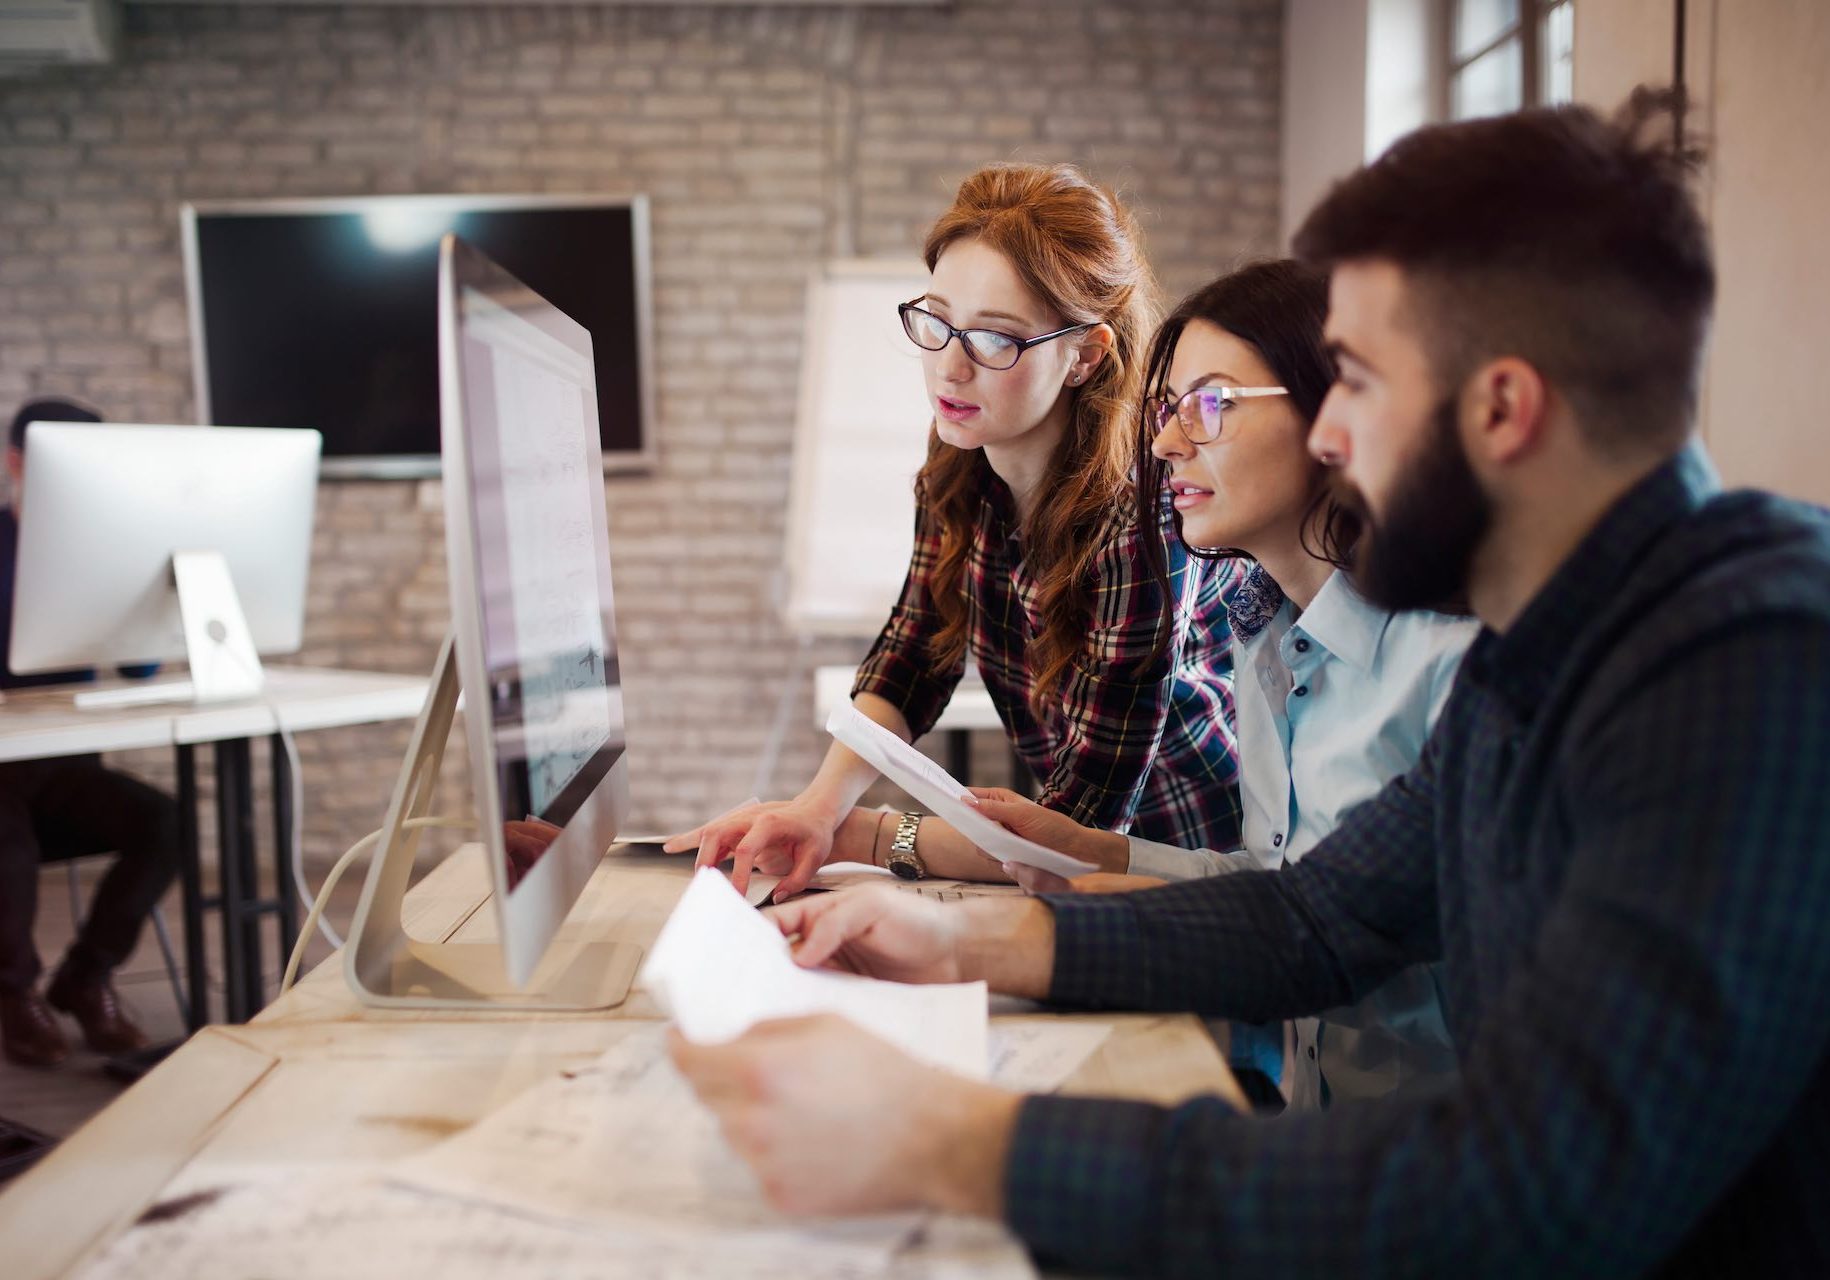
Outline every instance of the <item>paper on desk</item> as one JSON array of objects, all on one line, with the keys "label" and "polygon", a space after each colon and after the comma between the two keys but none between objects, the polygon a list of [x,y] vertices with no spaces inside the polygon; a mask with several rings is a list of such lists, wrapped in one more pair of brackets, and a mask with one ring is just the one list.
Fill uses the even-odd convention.
[{"label": "paper on desk", "polygon": [[812,1222],[787,1218],[769,1206],[748,1166],[726,1143],[715,1119],[669,1062],[659,1023],[635,1029],[589,1066],[565,1072],[529,1090],[463,1132],[393,1166],[393,1176],[418,1188],[572,1223],[640,1222],[646,1231],[688,1239],[713,1237],[752,1252],[794,1254],[803,1249],[860,1266],[880,1266],[915,1234],[921,1218],[914,1214]]},{"label": "paper on desk", "polygon": [[[614,1280],[661,1277],[677,1280],[790,1280],[809,1276],[848,1280],[890,1273],[884,1250],[829,1245],[805,1233],[789,1248],[758,1247],[755,1238],[704,1228],[688,1234],[626,1214],[586,1224],[567,1224],[345,1171],[305,1174],[287,1168],[264,1178],[160,1201],[76,1273],[78,1280],[244,1280],[251,1275],[284,1280],[395,1280],[402,1276],[435,1276],[442,1280],[501,1280],[505,1276],[540,1276],[544,1280]],[[952,1250],[928,1248],[938,1267],[920,1273],[943,1277]]]},{"label": "paper on desk", "polygon": [[1099,870],[1094,864],[1069,857],[1012,832],[960,798],[969,790],[939,766],[894,734],[848,704],[835,709],[826,722],[827,731],[978,847],[999,861],[1020,863],[1070,878]]},{"label": "paper on desk", "polygon": [[825,971],[808,971],[793,963],[788,943],[774,923],[744,902],[721,872],[703,867],[695,875],[649,952],[640,980],[692,1042],[719,1043],[736,1037],[760,1020],[835,1012],[920,1059],[975,1078],[984,1078],[988,1066],[986,984],[908,985]]},{"label": "paper on desk", "polygon": [[1111,1024],[1048,1016],[1030,1019],[999,1018],[991,1024],[992,1083],[1025,1093],[1050,1093],[1065,1083],[1109,1036]]}]

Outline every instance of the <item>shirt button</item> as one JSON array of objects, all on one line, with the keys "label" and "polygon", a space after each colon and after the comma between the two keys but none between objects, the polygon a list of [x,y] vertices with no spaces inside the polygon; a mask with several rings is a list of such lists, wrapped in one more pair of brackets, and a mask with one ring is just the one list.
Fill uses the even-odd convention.
[{"label": "shirt button", "polygon": [[1284,838],[1282,833],[1274,834],[1272,842],[1274,847],[1281,847]]},{"label": "shirt button", "polygon": [[1316,1057],[1316,1048],[1312,1045],[1307,1048],[1307,1056],[1313,1061]]},{"label": "shirt button", "polygon": [[1302,638],[1297,638],[1294,642],[1293,648],[1300,653],[1307,653],[1311,647],[1309,640]]},{"label": "shirt button", "polygon": [[1308,691],[1306,685],[1299,685],[1292,691],[1294,697],[1305,697]]}]

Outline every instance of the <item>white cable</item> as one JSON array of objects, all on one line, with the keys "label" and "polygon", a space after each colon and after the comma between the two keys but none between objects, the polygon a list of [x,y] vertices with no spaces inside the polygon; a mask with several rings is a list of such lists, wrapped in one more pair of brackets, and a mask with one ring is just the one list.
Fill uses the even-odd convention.
[{"label": "white cable", "polygon": [[[348,867],[384,834],[385,827],[365,835],[342,854],[332,867],[321,889],[313,901],[305,923],[301,929],[281,980],[280,993],[284,994],[293,985],[314,925],[319,923],[324,908],[335,885]],[[474,829],[475,824],[472,820],[437,817],[410,818],[401,824],[402,829],[440,828],[466,830]]]}]

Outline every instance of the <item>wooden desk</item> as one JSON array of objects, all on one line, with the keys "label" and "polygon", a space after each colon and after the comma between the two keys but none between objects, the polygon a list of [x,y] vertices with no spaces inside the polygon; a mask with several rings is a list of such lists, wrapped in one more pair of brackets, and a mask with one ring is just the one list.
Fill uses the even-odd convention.
[{"label": "wooden desk", "polygon": [[[174,749],[180,814],[187,985],[186,1024],[194,1031],[211,1018],[204,959],[203,912],[208,906],[220,907],[224,942],[225,1016],[230,1021],[243,1021],[259,1007],[263,996],[260,916],[279,916],[282,955],[291,950],[300,914],[290,870],[293,850],[291,774],[277,737],[281,729],[291,732],[415,718],[425,699],[428,683],[424,677],[267,665],[265,687],[258,697],[207,705],[180,702],[79,710],[73,704],[74,693],[137,683],[115,679],[77,686],[52,686],[13,691],[0,704],[0,762],[159,747]],[[272,778],[277,898],[261,901],[257,891],[255,816],[251,742],[260,736],[275,736]],[[207,900],[203,893],[194,749],[211,744],[217,785],[220,893]]]},{"label": "wooden desk", "polygon": [[[620,1009],[589,1015],[371,1010],[358,1004],[345,985],[338,954],[245,1026],[205,1029],[0,1195],[0,1250],[9,1280],[49,1280],[129,1224],[178,1174],[230,1177],[252,1163],[325,1169],[408,1155],[468,1125],[528,1087],[564,1068],[591,1060],[632,1029],[660,1015],[647,994],[638,992]],[[1205,1030],[1192,1016],[1098,1015],[1115,1030],[1069,1082],[1068,1090],[1172,1102],[1199,1092],[1218,1092],[1243,1109],[1244,1102]],[[580,942],[607,938],[649,944],[687,882],[691,860],[617,849],[598,870],[553,946],[555,964]],[[479,845],[461,848],[408,895],[408,927],[417,937],[481,940],[495,936]]]}]

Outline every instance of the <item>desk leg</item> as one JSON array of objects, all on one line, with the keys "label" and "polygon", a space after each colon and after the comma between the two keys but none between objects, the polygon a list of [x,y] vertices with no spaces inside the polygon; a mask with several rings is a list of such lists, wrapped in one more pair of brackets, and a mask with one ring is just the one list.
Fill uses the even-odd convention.
[{"label": "desk leg", "polygon": [[971,785],[970,777],[971,731],[967,729],[952,729],[947,731],[947,744],[948,772],[957,780],[967,785]]},{"label": "desk leg", "polygon": [[224,937],[227,1021],[244,1022],[259,1010],[263,996],[262,966],[252,789],[250,744],[244,738],[216,743],[214,750],[217,774],[219,836],[223,889],[221,905]]},{"label": "desk leg", "polygon": [[185,1014],[187,1030],[194,1033],[209,1021],[210,1013],[204,934],[202,876],[194,747],[187,744],[175,747],[178,798],[182,913],[184,932],[187,1007]]},{"label": "desk leg", "polygon": [[292,870],[296,851],[293,846],[293,789],[290,762],[282,738],[276,734],[270,738],[272,805],[276,856],[275,865],[278,914],[279,955],[288,959],[296,945],[300,905]]}]

